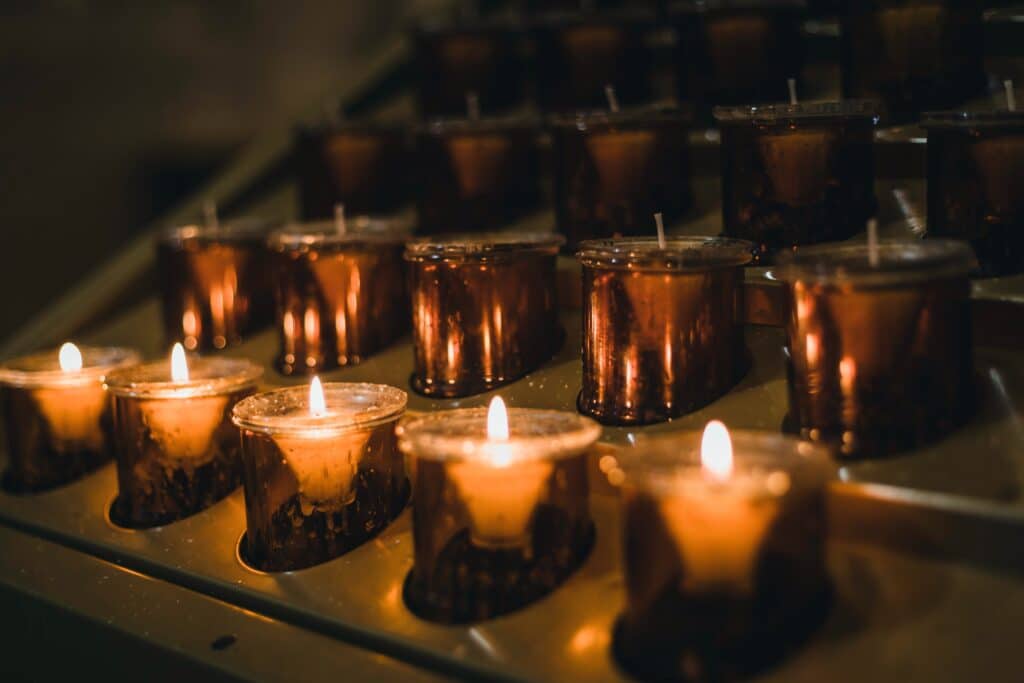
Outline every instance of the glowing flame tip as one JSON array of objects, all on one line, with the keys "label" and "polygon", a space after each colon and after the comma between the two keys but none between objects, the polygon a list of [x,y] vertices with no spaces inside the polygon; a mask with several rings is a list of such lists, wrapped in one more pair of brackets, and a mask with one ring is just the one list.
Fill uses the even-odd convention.
[{"label": "glowing flame tip", "polygon": [[58,355],[59,359],[59,364],[62,371],[78,371],[82,369],[83,365],[83,360],[81,352],[75,344],[67,342],[60,347]]},{"label": "glowing flame tip", "polygon": [[310,385],[309,406],[310,414],[315,417],[324,416],[327,412],[325,394],[319,377],[314,376]]},{"label": "glowing flame tip", "polygon": [[171,353],[171,377],[174,382],[185,382],[189,380],[189,370],[184,348],[181,343],[175,343]]},{"label": "glowing flame tip", "polygon": [[504,402],[500,396],[495,396],[491,401],[488,409],[487,422],[487,435],[490,440],[507,441],[510,437],[509,423],[507,410]]},{"label": "glowing flame tip", "polygon": [[703,433],[701,445],[701,460],[703,467],[715,477],[721,479],[729,478],[733,468],[733,450],[728,430],[723,422],[715,420],[708,423]]}]

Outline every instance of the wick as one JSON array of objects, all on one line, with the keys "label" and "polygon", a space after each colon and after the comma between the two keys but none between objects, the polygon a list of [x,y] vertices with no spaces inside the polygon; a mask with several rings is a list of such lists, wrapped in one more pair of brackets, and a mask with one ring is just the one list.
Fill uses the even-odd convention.
[{"label": "wick", "polygon": [[467,92],[466,97],[467,115],[470,120],[476,121],[480,119],[480,108],[479,97],[476,92]]},{"label": "wick", "polygon": [[219,225],[216,202],[212,200],[205,200],[202,207],[203,220],[205,227],[209,229],[217,229]]},{"label": "wick", "polygon": [[614,86],[607,84],[604,87],[604,91],[608,104],[609,108],[612,113],[618,113],[620,110],[619,104]]},{"label": "wick", "polygon": [[1009,111],[1013,112],[1016,111],[1015,91],[1012,79],[1008,79],[1003,82],[1006,97],[1007,107]]},{"label": "wick", "polygon": [[878,230],[878,224],[877,219],[871,218],[867,224],[867,238],[869,263],[871,267],[878,267],[879,263]]},{"label": "wick", "polygon": [[663,214],[659,212],[654,214],[654,218],[656,223],[657,235],[659,249],[665,250],[667,247],[663,218]]},{"label": "wick", "polygon": [[796,78],[788,78],[787,81],[787,85],[788,87],[790,104],[794,105],[798,104],[798,100],[796,86]]},{"label": "wick", "polygon": [[341,235],[346,234],[347,230],[344,203],[336,203],[334,209],[334,217],[336,232]]}]

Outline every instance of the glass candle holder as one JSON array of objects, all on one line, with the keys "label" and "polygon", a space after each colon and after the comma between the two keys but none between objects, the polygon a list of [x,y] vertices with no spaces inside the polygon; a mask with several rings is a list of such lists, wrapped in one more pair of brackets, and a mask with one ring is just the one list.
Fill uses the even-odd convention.
[{"label": "glass candle holder", "polygon": [[627,604],[615,627],[613,650],[617,662],[631,674],[645,680],[728,680],[766,668],[799,644],[824,620],[831,603],[831,586],[826,567],[826,484],[833,475],[826,448],[782,436],[755,432],[734,432],[721,447],[732,449],[725,461],[711,443],[703,449],[717,458],[702,461],[700,432],[639,439],[635,448],[621,454],[616,475],[622,481],[624,570]]},{"label": "glass candle holder", "polygon": [[928,235],[966,240],[971,244],[979,263],[979,274],[989,276],[1013,274],[1024,270],[1024,112],[1001,111],[984,113],[942,112],[927,114],[923,123],[928,133]]},{"label": "glass candle holder", "polygon": [[844,102],[716,108],[714,114],[721,128],[723,220],[724,234],[756,242],[763,258],[774,250],[789,249],[819,242],[844,240],[863,230],[867,220],[875,214],[873,129],[878,119],[874,103],[848,100]]},{"label": "glass candle holder", "polygon": [[862,2],[846,2],[841,14],[841,55],[843,92],[846,97],[870,98],[882,101],[888,122],[914,121],[924,110],[956,107],[969,99],[984,94],[986,79],[983,65],[984,47],[982,14],[983,3],[973,0],[870,0]]},{"label": "glass candle holder", "polygon": [[556,354],[565,337],[559,321],[556,280],[556,260],[561,238],[555,235],[499,235],[495,234],[410,243],[405,254],[409,267],[412,306],[414,369],[411,384],[414,390],[427,396],[450,398],[473,395],[507,384],[534,370]]},{"label": "glass candle holder", "polygon": [[321,395],[313,396],[309,387],[292,387],[255,395],[241,401],[234,407],[233,422],[241,429],[247,524],[244,553],[249,564],[263,571],[289,571],[304,568],[332,559],[376,536],[403,510],[410,493],[402,456],[397,447],[394,426],[405,410],[407,395],[397,388],[376,384],[324,383]]},{"label": "glass candle holder", "polygon": [[255,220],[243,220],[212,227],[186,226],[173,229],[164,234],[157,242],[157,261],[162,294],[164,325],[168,341],[180,341],[187,350],[217,350],[241,343],[247,335],[273,322],[273,298],[269,273],[269,265],[264,243],[272,224]]},{"label": "glass candle holder", "polygon": [[406,288],[403,254],[411,225],[398,221],[359,217],[347,220],[346,233],[338,233],[334,223],[325,222],[293,225],[271,235],[268,245],[273,255],[273,269],[277,309],[277,322],[281,344],[275,367],[284,375],[318,372],[357,363],[389,345],[409,330],[409,300]]},{"label": "glass candle holder", "polygon": [[421,127],[418,136],[419,184],[418,208],[419,230],[425,234],[435,234],[480,231],[502,226],[536,209],[540,199],[539,174],[539,155],[537,147],[538,125],[532,118],[511,117],[497,119],[451,119],[434,121]]},{"label": "glass candle holder", "polygon": [[776,275],[787,282],[790,308],[787,348],[790,410],[788,423],[804,437],[833,444],[840,456],[878,456],[916,447],[935,440],[966,420],[973,406],[973,363],[968,272],[973,258],[969,247],[961,242],[932,240],[913,242],[884,242],[878,247],[878,264],[872,265],[867,246],[859,244],[824,246],[797,252],[781,261]]},{"label": "glass candle holder", "polygon": [[617,113],[597,111],[552,118],[553,140],[553,191],[559,231],[566,235],[568,248],[574,248],[581,240],[624,235],[649,234],[653,228],[653,214],[661,212],[668,223],[679,220],[692,205],[687,134],[691,118],[678,110],[667,108],[646,108]]},{"label": "glass candle holder", "polygon": [[467,93],[476,94],[482,112],[499,112],[513,108],[522,102],[524,94],[524,67],[520,52],[524,29],[516,22],[505,17],[450,23],[424,23],[415,30],[413,39],[416,58],[417,96],[420,114],[424,117],[453,116],[465,114]]},{"label": "glass candle holder", "polygon": [[103,385],[104,376],[112,370],[139,362],[139,354],[134,350],[115,347],[74,347],[69,360],[67,345],[61,349],[38,353],[7,361],[0,366],[0,393],[7,444],[8,466],[3,482],[8,490],[21,493],[39,492],[68,483],[93,470],[109,460],[111,448],[111,421],[109,400]]},{"label": "glass candle holder", "polygon": [[414,565],[406,581],[405,602],[417,615],[437,622],[462,623],[492,618],[516,610],[548,594],[572,574],[586,558],[593,543],[594,530],[589,509],[586,452],[601,434],[599,425],[573,413],[520,409],[508,410],[507,438],[499,440],[489,437],[487,408],[437,412],[399,425],[399,445],[415,465],[413,521]]},{"label": "glass candle holder", "polygon": [[254,392],[263,369],[245,360],[225,358],[204,358],[189,360],[188,379],[172,380],[171,368],[167,362],[151,363],[109,373],[105,383],[113,399],[114,446],[118,473],[118,497],[111,511],[112,519],[124,527],[143,528],[164,525],[204,510],[236,489],[241,482],[239,433],[231,421],[231,411],[235,403]]},{"label": "glass candle holder", "polygon": [[386,213],[398,210],[411,200],[412,175],[409,171],[412,159],[411,135],[406,128],[398,124],[358,121],[337,121],[332,123],[296,129],[294,141],[294,152],[300,199],[300,214],[305,221],[333,217],[336,204],[343,204],[349,213]]},{"label": "glass candle holder", "polygon": [[551,13],[535,21],[532,31],[535,48],[536,96],[539,106],[546,111],[568,111],[606,106],[605,86],[612,85],[619,102],[625,105],[635,105],[650,101],[653,96],[654,55],[647,42],[647,36],[654,26],[654,14],[638,8],[595,12]]},{"label": "glass candle holder", "polygon": [[671,22],[676,32],[675,64],[677,88],[681,100],[694,102],[702,118],[708,118],[713,105],[741,105],[745,103],[786,101],[788,94],[788,78],[799,78],[804,64],[805,48],[801,27],[806,14],[806,3],[801,0],[688,0],[674,3],[670,10]]},{"label": "glass candle holder", "polygon": [[752,260],[753,243],[723,238],[687,237],[669,239],[662,248],[655,238],[583,242],[577,257],[582,264],[583,336],[583,374],[578,409],[605,424],[647,424],[667,420],[693,411],[720,397],[739,381],[749,365],[741,313],[743,266]]}]

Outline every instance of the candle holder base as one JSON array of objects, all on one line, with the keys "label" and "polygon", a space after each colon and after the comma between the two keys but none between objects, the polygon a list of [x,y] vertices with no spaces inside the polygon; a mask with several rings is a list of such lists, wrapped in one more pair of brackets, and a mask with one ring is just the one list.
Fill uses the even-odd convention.
[{"label": "candle holder base", "polygon": [[37,452],[33,455],[34,462],[30,468],[23,468],[20,473],[12,467],[5,469],[0,477],[0,490],[16,495],[31,495],[47,492],[67,485],[97,470],[111,460],[110,454],[86,450],[82,450],[72,453],[58,453],[53,451]]}]

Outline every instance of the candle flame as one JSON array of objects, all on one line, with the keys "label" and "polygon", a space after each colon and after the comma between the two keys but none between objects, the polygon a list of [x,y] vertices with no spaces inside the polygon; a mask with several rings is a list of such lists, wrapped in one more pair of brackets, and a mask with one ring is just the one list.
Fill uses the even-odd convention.
[{"label": "candle flame", "polygon": [[731,474],[733,467],[733,451],[728,429],[721,421],[714,420],[708,423],[704,431],[701,444],[701,461],[704,468],[718,479],[727,479]]},{"label": "candle flame", "polygon": [[189,371],[185,351],[181,343],[175,343],[171,353],[171,377],[174,382],[187,382],[189,379]]},{"label": "candle flame", "polygon": [[62,371],[78,371],[82,369],[83,365],[83,360],[81,352],[75,344],[68,342],[62,345],[59,350],[59,364]]},{"label": "candle flame", "polygon": [[510,434],[507,410],[504,402],[500,396],[494,396],[488,408],[487,425],[487,435],[489,439],[499,441],[506,441],[510,439]]},{"label": "candle flame", "polygon": [[314,376],[310,385],[309,406],[310,414],[315,417],[324,416],[327,412],[326,401],[321,381],[318,376]]}]

